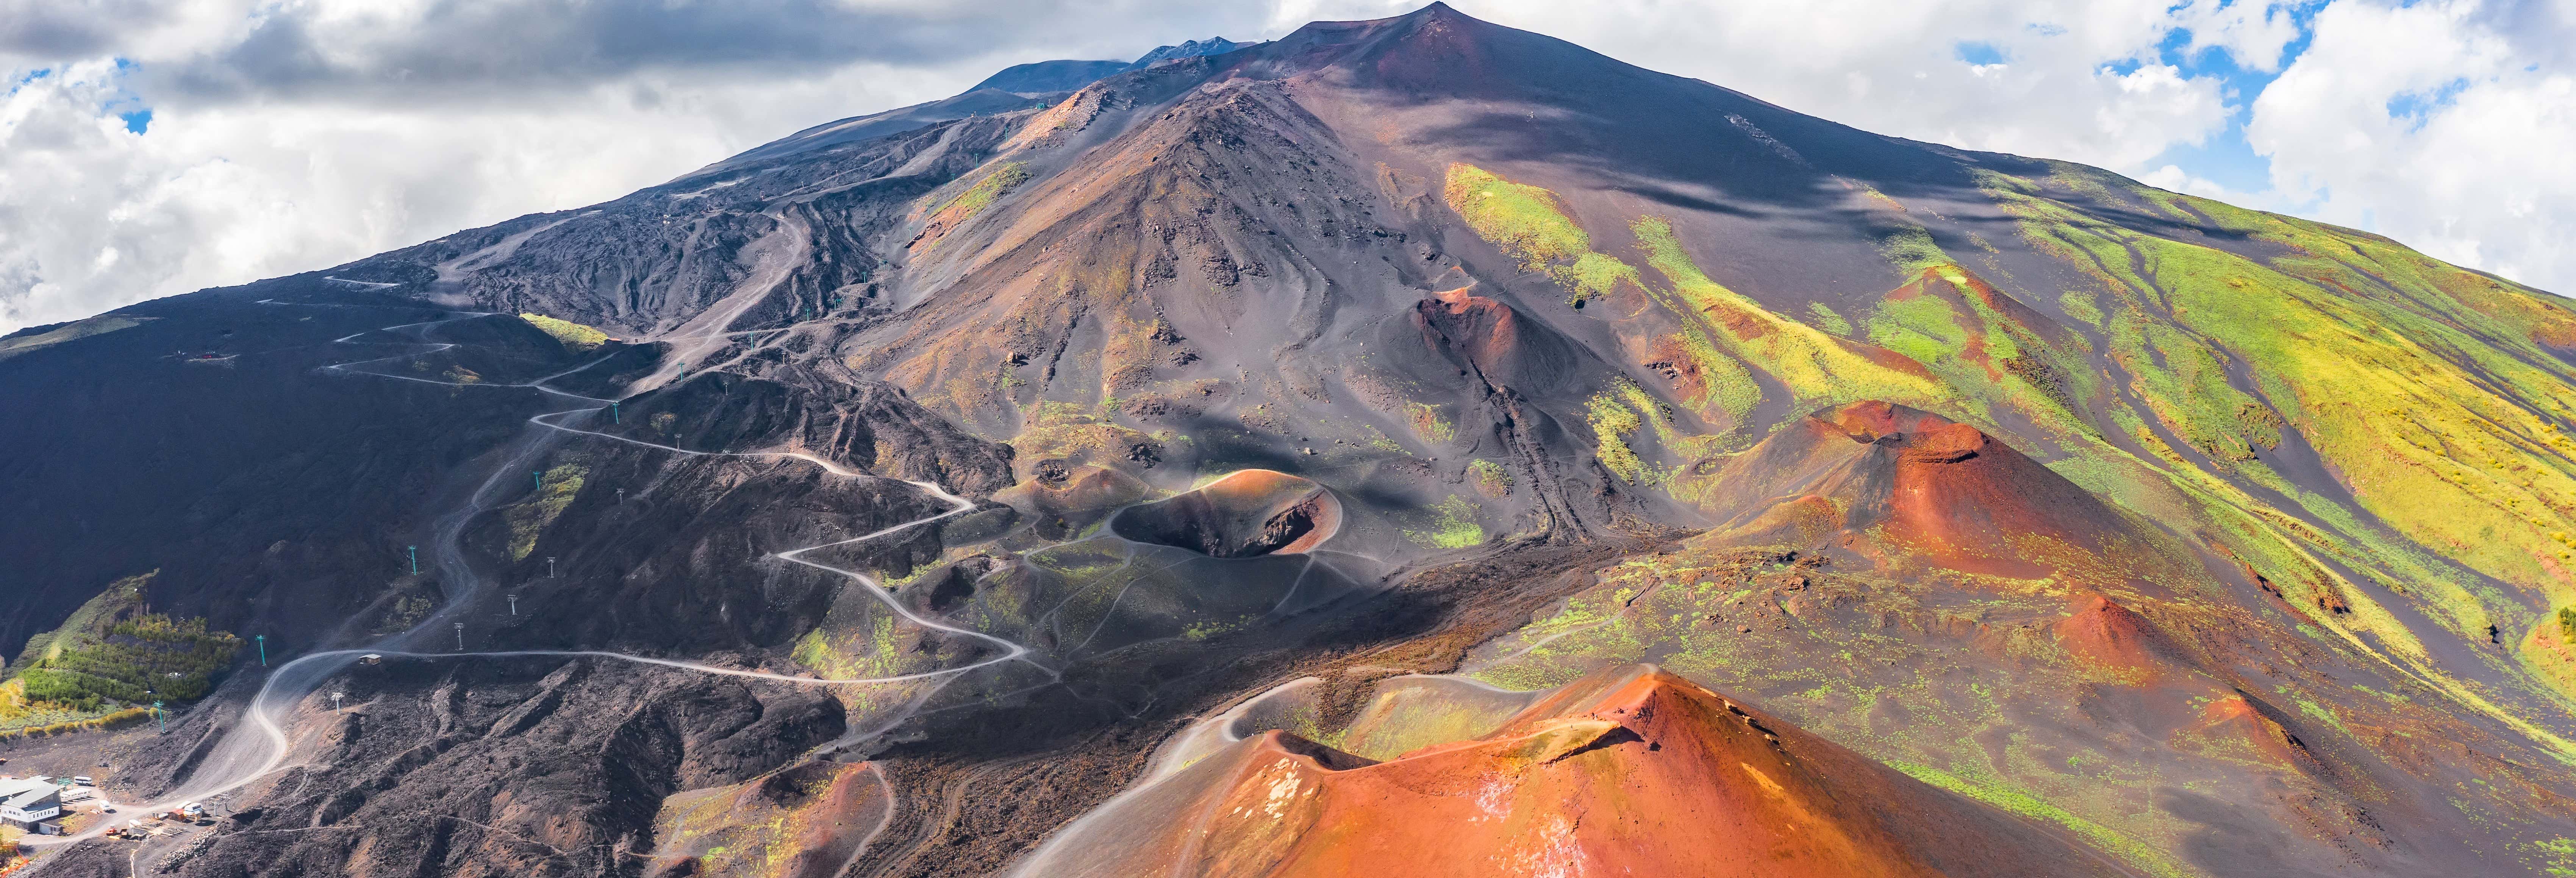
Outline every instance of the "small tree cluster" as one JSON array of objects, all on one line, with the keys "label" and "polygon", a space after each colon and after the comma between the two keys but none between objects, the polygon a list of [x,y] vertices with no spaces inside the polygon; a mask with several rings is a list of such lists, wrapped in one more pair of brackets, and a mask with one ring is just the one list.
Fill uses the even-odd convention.
[{"label": "small tree cluster", "polygon": [[162,614],[148,614],[116,622],[103,639],[86,637],[53,657],[39,660],[21,672],[27,700],[95,711],[108,701],[136,704],[153,700],[192,700],[206,694],[216,673],[230,665],[241,647],[241,640],[228,632],[208,632],[203,618],[176,620]]}]

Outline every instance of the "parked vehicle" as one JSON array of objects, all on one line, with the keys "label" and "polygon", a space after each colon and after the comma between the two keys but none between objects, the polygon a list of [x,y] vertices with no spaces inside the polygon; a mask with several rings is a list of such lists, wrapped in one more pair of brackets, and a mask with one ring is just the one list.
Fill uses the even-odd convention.
[{"label": "parked vehicle", "polygon": [[87,787],[95,785],[94,779],[89,776],[76,776],[72,778],[73,783],[77,785]]}]

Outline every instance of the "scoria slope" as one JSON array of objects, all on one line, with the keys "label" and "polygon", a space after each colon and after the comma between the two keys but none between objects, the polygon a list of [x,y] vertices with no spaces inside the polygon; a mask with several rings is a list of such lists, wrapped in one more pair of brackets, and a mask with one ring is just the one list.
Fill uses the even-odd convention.
[{"label": "scoria slope", "polygon": [[[236,795],[240,810],[184,855],[147,848],[173,874],[931,875],[1084,868],[1316,873],[1386,865],[1467,873],[1563,841],[1589,861],[1680,875],[1757,861],[1823,874],[2544,874],[2576,868],[2576,613],[2576,313],[2550,294],[2432,260],[2384,238],[2155,190],[2095,168],[1884,138],[1433,6],[1389,20],[1316,23],[1254,47],[1217,43],[1098,79],[1076,63],[1058,95],[997,88],[816,128],[615,201],[471,230],[321,272],[165,300],[0,342],[0,391],[62,417],[8,421],[7,544],[36,546],[0,633],[51,631],[107,583],[148,573],[153,604],[272,639],[281,667],[247,667],[138,750],[120,797]],[[1499,819],[1443,791],[1504,768],[1516,780]],[[92,839],[57,858],[64,874],[123,874],[127,856]]]},{"label": "scoria slope", "polygon": [[1596,874],[1747,876],[2124,875],[2126,871],[2047,831],[1918,782],[1656,668],[1612,668],[1567,685],[1476,738],[1430,745],[1383,761],[1352,755],[1277,730],[1259,731],[1105,806],[1032,855],[1016,874],[1086,876],[1149,874],[1320,876],[1392,871],[1423,875]]}]

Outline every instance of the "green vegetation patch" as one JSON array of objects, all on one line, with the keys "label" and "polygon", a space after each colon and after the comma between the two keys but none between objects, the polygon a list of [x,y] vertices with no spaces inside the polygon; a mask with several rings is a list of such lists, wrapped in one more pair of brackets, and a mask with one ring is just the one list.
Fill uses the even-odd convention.
[{"label": "green vegetation patch", "polygon": [[1421,529],[1407,529],[1402,532],[1409,540],[1425,546],[1447,549],[1463,548],[1482,544],[1485,534],[1479,522],[1479,509],[1477,505],[1461,497],[1453,495],[1428,508],[1432,516],[1428,527]]},{"label": "green vegetation patch", "polygon": [[792,656],[796,661],[834,679],[860,679],[900,675],[906,667],[896,626],[897,618],[891,614],[870,612],[867,618],[855,624],[847,620],[830,620],[800,638],[793,647]]},{"label": "green vegetation patch", "polygon": [[0,361],[65,342],[133,327],[155,318],[141,318],[107,315],[76,322],[41,333],[0,340]]},{"label": "green vegetation patch", "polygon": [[1836,335],[1849,336],[1854,328],[1850,321],[1824,303],[1820,302],[1811,302],[1808,307],[1809,313],[1815,321],[1814,325]]},{"label": "green vegetation patch", "polygon": [[203,618],[175,619],[163,614],[143,614],[111,623],[101,633],[61,633],[46,647],[46,655],[19,669],[14,680],[24,704],[49,703],[82,712],[96,711],[112,703],[136,704],[159,700],[192,700],[205,695],[215,674],[230,664],[243,642],[228,632],[209,631]]},{"label": "green vegetation patch", "polygon": [[2553,878],[2576,878],[2576,840],[2562,837],[2533,844],[2535,852],[2544,858],[2545,873]]},{"label": "green vegetation patch", "polygon": [[1440,407],[1425,403],[1408,403],[1405,407],[1405,413],[1408,421],[1417,434],[1430,441],[1445,444],[1455,439],[1455,426],[1442,416]]},{"label": "green vegetation patch", "polygon": [[212,675],[227,665],[240,641],[222,632],[206,633],[203,619],[175,621],[165,616],[145,615],[145,589],[158,570],[115,581],[75,611],[58,629],[31,637],[10,676],[0,684],[0,733],[45,734],[100,728],[131,720],[137,713],[127,705],[156,699],[181,700],[203,696]]},{"label": "green vegetation patch", "polygon": [[428,594],[415,593],[396,597],[384,610],[377,623],[373,626],[372,633],[380,636],[387,635],[410,629],[425,619],[436,608],[436,601]]},{"label": "green vegetation patch", "polygon": [[[1997,403],[2017,409],[2059,435],[2098,433],[2081,415],[2075,400],[2089,396],[2098,384],[2088,356],[2091,350],[2079,336],[2056,331],[2043,319],[2029,320],[2030,312],[1959,265],[1941,264],[1921,271],[1905,285],[1886,295],[1866,320],[1868,339],[1922,364],[1950,386],[1989,405]],[[2052,334],[2067,343],[2063,345],[2049,341]]]},{"label": "green vegetation patch", "polygon": [[1489,497],[1500,498],[1509,494],[1514,485],[1514,478],[1509,469],[1489,459],[1478,458],[1470,461],[1468,469],[1471,480],[1479,492]]},{"label": "green vegetation patch", "polygon": [[1908,223],[1881,231],[1878,237],[1880,253],[1902,272],[1911,275],[1942,265],[1955,264],[1954,260],[1937,244],[1927,230],[1920,225]]},{"label": "green vegetation patch", "polygon": [[1708,277],[1683,249],[1668,219],[1645,216],[1631,226],[1649,256],[1648,263],[1667,278],[1674,289],[1666,310],[1704,320],[1712,339],[1729,348],[1729,354],[1777,379],[1802,403],[1836,403],[1869,398],[1929,407],[1945,396],[1917,364],[1890,363],[1817,328],[1777,314]]},{"label": "green vegetation patch", "polygon": [[979,214],[996,200],[1029,180],[1033,176],[1024,162],[1011,161],[1001,163],[969,187],[930,211],[932,216],[953,226],[964,222]]},{"label": "green vegetation patch", "polygon": [[593,350],[608,341],[608,336],[602,331],[590,326],[533,313],[520,313],[519,318],[555,338],[568,348],[577,351]]},{"label": "green vegetation patch", "polygon": [[541,533],[570,505],[580,492],[588,472],[586,467],[576,463],[564,463],[545,471],[539,491],[529,499],[506,509],[504,515],[510,529],[510,553],[513,561],[523,560],[531,554]]},{"label": "green vegetation patch", "polygon": [[1627,443],[1627,438],[1643,426],[1637,413],[1612,393],[1601,393],[1594,396],[1587,402],[1587,420],[1596,437],[1596,456],[1604,467],[1630,484],[1636,484],[1650,477],[1647,466]]},{"label": "green vegetation patch", "polygon": [[[2283,254],[2260,261],[2202,245],[2136,233],[1989,180],[1988,190],[2020,217],[2024,239],[2094,274],[2119,303],[2109,314],[2113,358],[2160,421],[2221,468],[2262,479],[2257,458],[2286,429],[2297,428],[2366,508],[2418,544],[2537,593],[2556,589],[2571,550],[2547,534],[2576,528],[2576,444],[2559,429],[2576,397],[2576,376],[2542,346],[2576,325],[2564,307],[2406,250],[2383,238],[2136,187],[2135,193],[2182,217],[2197,214],[2231,232],[2283,248]],[[2442,596],[2434,613],[2482,631],[2476,620],[2507,611],[2495,597],[2475,598],[2447,574],[2425,584]],[[2365,525],[2336,530],[2380,553],[2405,556],[2419,551]],[[2048,178],[2050,186],[2106,188],[2121,181],[2071,167]],[[2230,385],[2229,373],[2241,374],[2257,394]],[[2301,500],[2311,513],[2339,503]]]},{"label": "green vegetation patch", "polygon": [[22,666],[57,657],[79,637],[100,635],[118,619],[141,611],[145,603],[145,590],[160,571],[156,570],[116,580],[73,612],[58,629],[30,636],[15,664]]},{"label": "green vegetation patch", "polygon": [[1520,262],[1523,270],[1544,273],[1575,292],[1570,302],[1575,304],[1612,293],[1621,282],[1638,285],[1637,271],[1619,259],[1593,250],[1590,236],[1568,215],[1558,197],[1545,188],[1512,182],[1470,164],[1452,163],[1443,192],[1448,204],[1477,234]]},{"label": "green vegetation patch", "polygon": [[1960,357],[1966,352],[1972,334],[1959,324],[1957,310],[1944,298],[1926,294],[1892,295],[1880,304],[1870,322],[1872,340],[1922,363],[1931,364]]},{"label": "green vegetation patch", "polygon": [[1125,470],[1137,468],[1130,451],[1139,445],[1156,446],[1153,436],[1114,422],[1115,398],[1095,407],[1067,402],[1033,402],[1022,408],[1022,430],[1009,440],[1020,461],[1060,459],[1073,463],[1087,463]]},{"label": "green vegetation patch", "polygon": [[2098,848],[2161,878],[2186,878],[2200,874],[2152,846],[2103,825],[2079,816],[2019,790],[2000,785],[1981,784],[1928,766],[1895,761],[1891,766],[1926,783],[2026,817],[2056,823],[2081,836]]}]

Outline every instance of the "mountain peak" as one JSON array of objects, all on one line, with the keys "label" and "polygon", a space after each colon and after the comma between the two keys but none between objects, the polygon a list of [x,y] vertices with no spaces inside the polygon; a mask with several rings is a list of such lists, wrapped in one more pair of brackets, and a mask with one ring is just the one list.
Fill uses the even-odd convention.
[{"label": "mountain peak", "polygon": [[1189,40],[1177,45],[1165,45],[1149,51],[1123,69],[1130,70],[1142,69],[1161,62],[1183,58],[1219,55],[1258,44],[1236,43],[1220,36],[1201,40]]},{"label": "mountain peak", "polygon": [[1022,94],[1043,94],[1075,90],[1099,79],[1129,69],[1127,63],[1111,60],[1052,60],[1014,65],[996,73],[968,89],[967,93],[989,89]]},{"label": "mountain peak", "polygon": [[1179,44],[1158,46],[1131,62],[1108,60],[1051,60],[1013,65],[970,87],[966,93],[989,89],[1031,96],[1074,91],[1106,77],[1177,59],[1223,54],[1259,44],[1235,42],[1219,36],[1200,40],[1189,40]]}]

